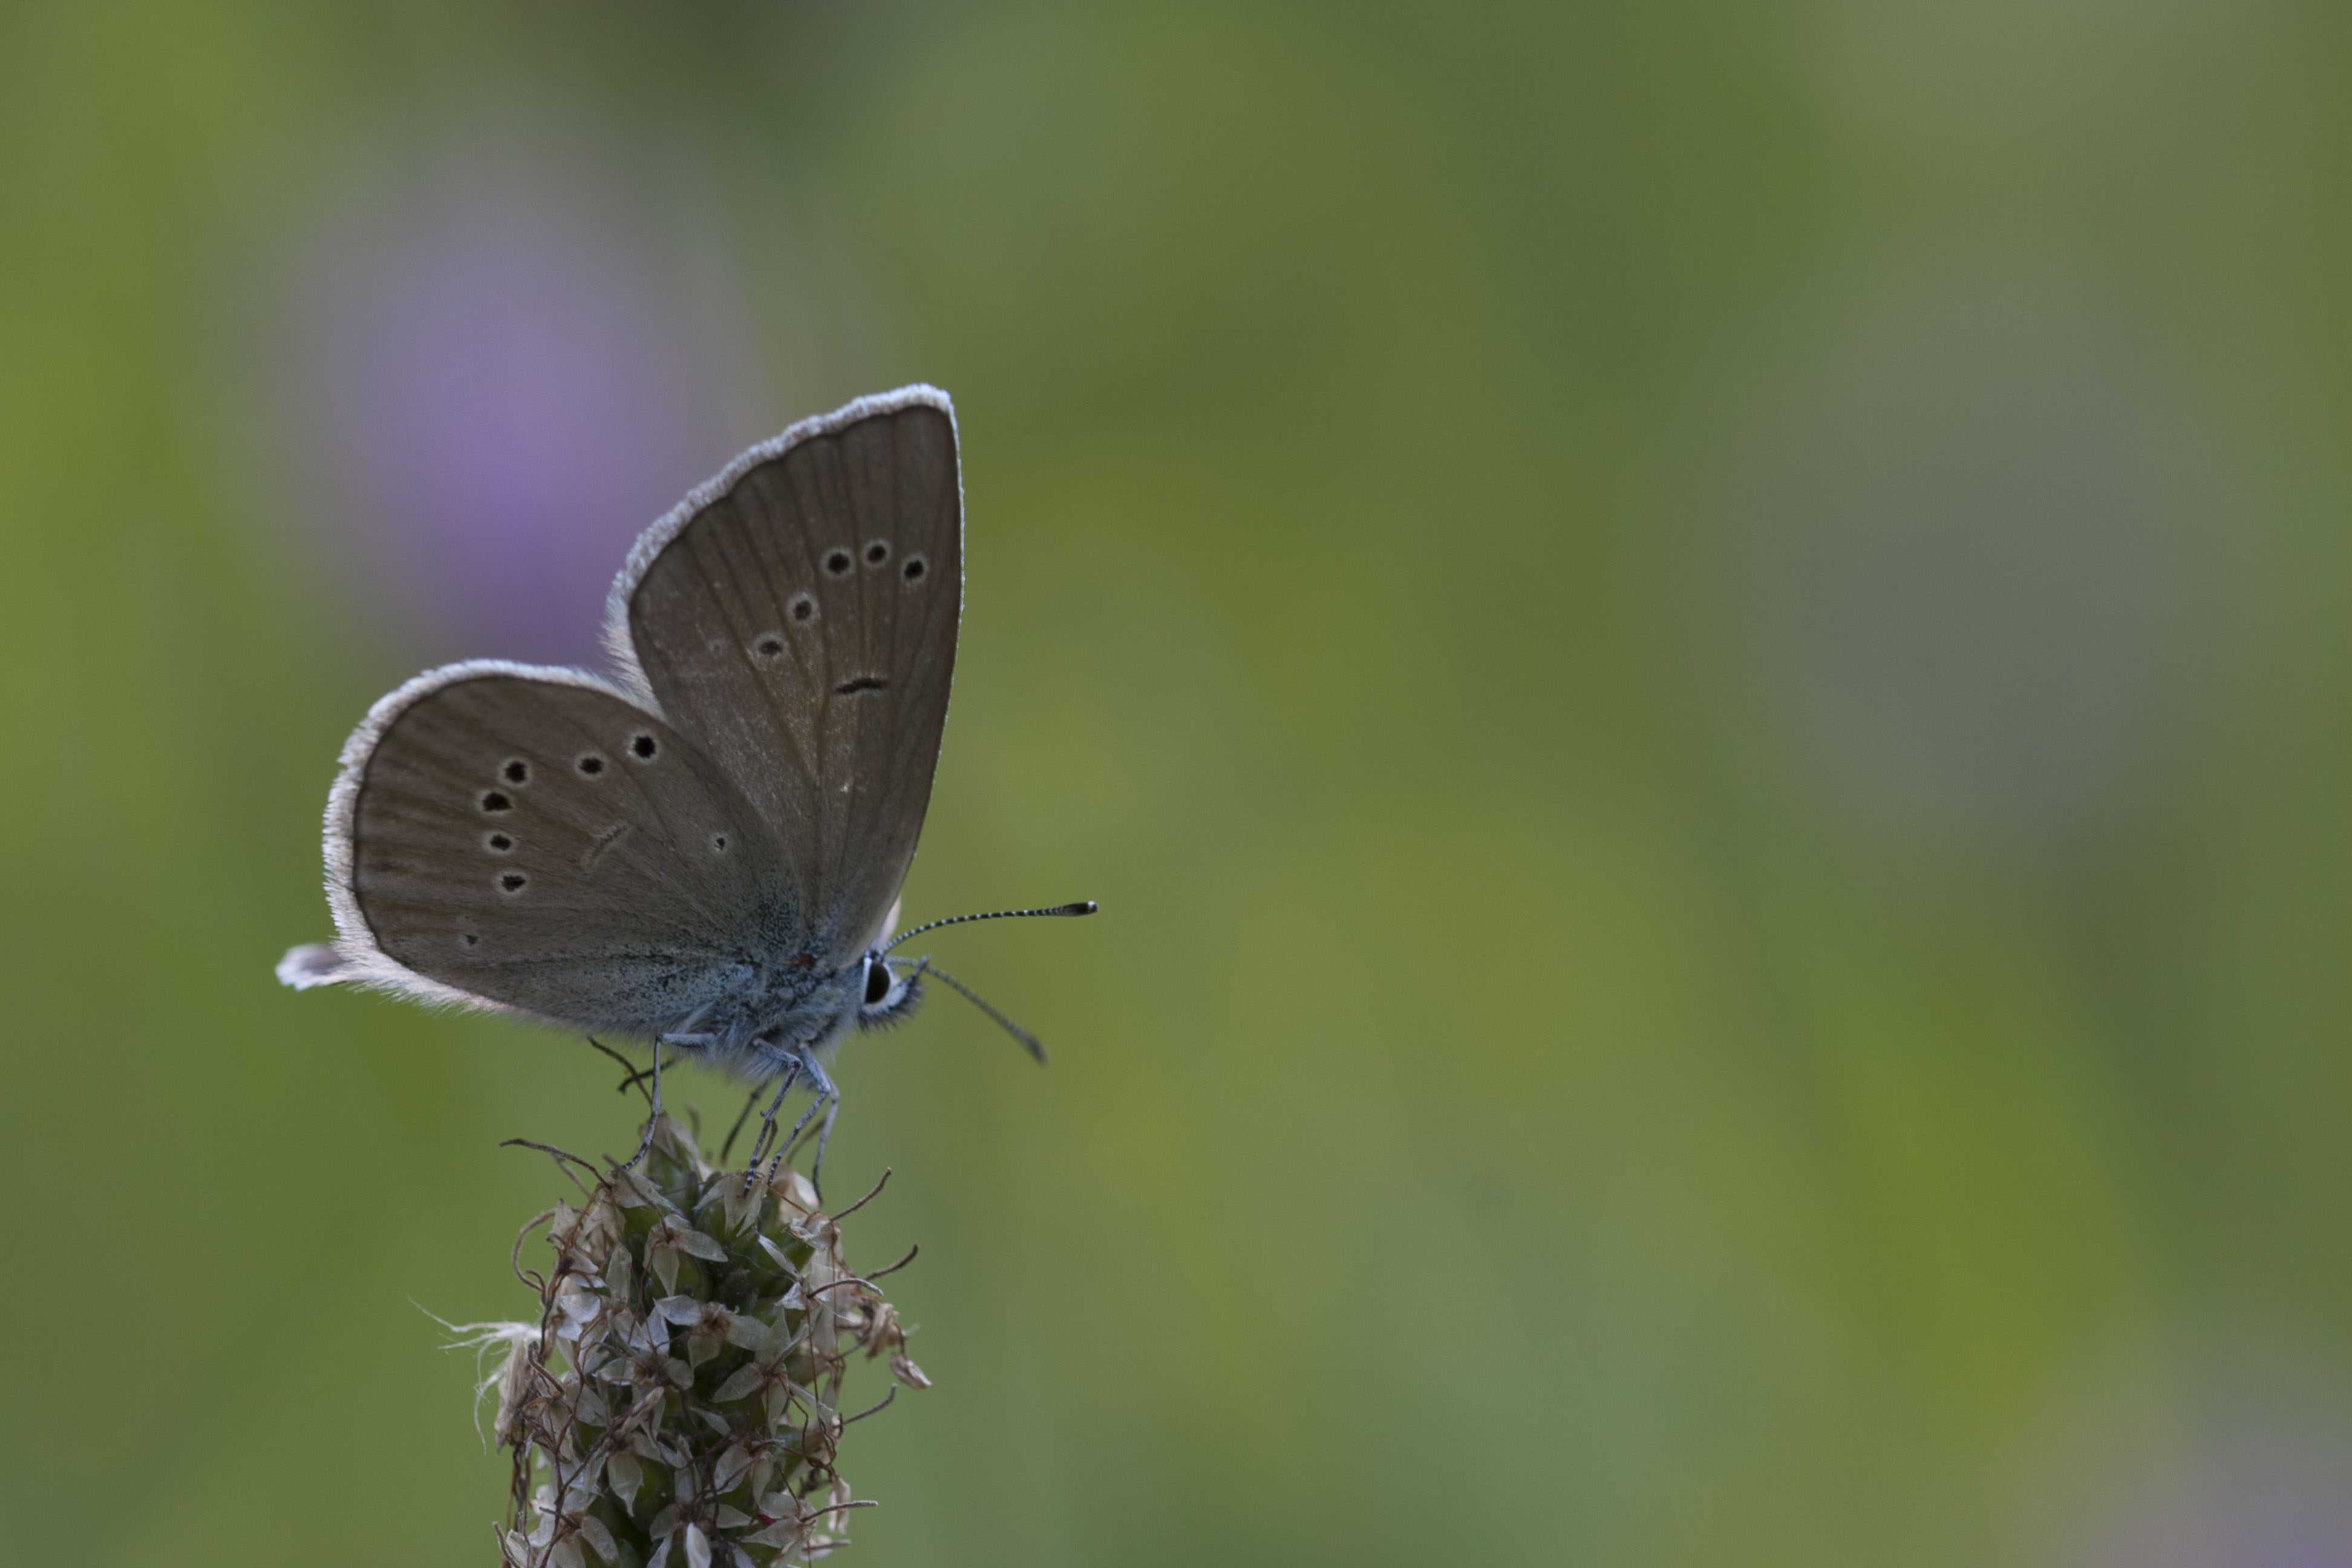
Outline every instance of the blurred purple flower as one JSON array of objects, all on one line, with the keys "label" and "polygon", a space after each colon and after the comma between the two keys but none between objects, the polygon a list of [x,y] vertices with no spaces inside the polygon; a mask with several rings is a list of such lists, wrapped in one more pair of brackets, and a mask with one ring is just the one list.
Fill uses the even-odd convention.
[{"label": "blurred purple flower", "polygon": [[2044,1548],[2032,1556],[2053,1568],[2352,1568],[2352,1428],[2346,1426],[2345,1385],[2325,1367],[2268,1364],[2240,1356],[2204,1370],[2187,1403],[2161,1434],[2092,1442],[2061,1459],[2055,1472],[2071,1479],[2055,1510],[2045,1510]]},{"label": "blurred purple flower", "polygon": [[2182,1465],[2143,1476],[2084,1523],[2071,1551],[2059,1560],[2067,1568],[2352,1568],[2352,1471],[2340,1447],[2331,1454],[2287,1432],[2248,1431],[2225,1435]]},{"label": "blurred purple flower", "polygon": [[573,663],[593,659],[602,597],[632,538],[753,433],[754,378],[740,346],[740,310],[710,241],[568,160],[529,146],[491,143],[365,170],[296,244],[294,282],[278,305],[276,424],[323,548],[394,636],[432,658],[493,656]]}]

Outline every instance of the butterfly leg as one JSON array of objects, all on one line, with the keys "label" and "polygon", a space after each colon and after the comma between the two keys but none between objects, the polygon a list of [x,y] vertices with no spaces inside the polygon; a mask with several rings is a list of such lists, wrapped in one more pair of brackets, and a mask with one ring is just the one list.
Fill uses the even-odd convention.
[{"label": "butterfly leg", "polygon": [[817,1195],[822,1201],[822,1168],[825,1152],[840,1105],[840,1098],[836,1090],[831,1100],[818,1130],[815,1152],[811,1170],[811,1183]]},{"label": "butterfly leg", "polygon": [[748,1092],[745,1102],[722,1145],[719,1163],[723,1166],[731,1153],[731,1149],[743,1126],[749,1120],[753,1110],[758,1106],[762,1091],[761,1087],[755,1087]]},{"label": "butterfly leg", "polygon": [[663,1039],[657,1038],[654,1045],[648,1115],[639,1146],[630,1158],[620,1168],[623,1172],[632,1169],[644,1160],[650,1149],[661,1115],[661,1058]]},{"label": "butterfly leg", "polygon": [[788,1060],[773,1097],[763,1114],[761,1127],[747,1160],[744,1192],[748,1194],[756,1185],[756,1175],[762,1160],[772,1144],[778,1117],[786,1096],[800,1074],[801,1064],[797,1057]]},{"label": "butterfly leg", "polygon": [[[803,1055],[795,1058],[802,1073],[809,1079],[813,1092],[812,1100],[779,1146],[768,1174],[770,1181],[793,1152],[803,1131],[821,1108],[827,1111],[820,1140],[819,1170],[824,1136],[828,1136],[840,1097],[839,1090],[812,1055]],[[812,1170],[812,1185],[815,1187],[818,1170]]]},{"label": "butterfly leg", "polygon": [[653,1064],[648,1074],[632,1075],[634,1079],[649,1076],[652,1085],[646,1129],[637,1150],[620,1169],[625,1170],[633,1168],[643,1160],[649,1151],[662,1110],[660,1092],[661,1048],[664,1044],[688,1047],[707,1046],[715,1042],[717,1037],[708,1034],[688,1034],[670,1033],[656,1037],[654,1046]]}]

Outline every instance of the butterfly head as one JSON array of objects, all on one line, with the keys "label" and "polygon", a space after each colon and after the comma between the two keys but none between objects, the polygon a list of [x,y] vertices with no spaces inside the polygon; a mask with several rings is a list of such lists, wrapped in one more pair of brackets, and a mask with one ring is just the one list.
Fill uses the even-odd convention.
[{"label": "butterfly head", "polygon": [[910,939],[940,928],[976,921],[1012,918],[1086,916],[1097,912],[1098,906],[1091,900],[1051,907],[981,912],[935,920],[891,936],[898,908],[894,903],[881,936],[866,955],[865,1000],[857,1020],[862,1027],[886,1025],[911,1011],[920,999],[920,983],[926,974],[934,976],[969,1000],[1024,1046],[1040,1064],[1047,1058],[1043,1043],[956,978],[933,964],[928,956],[905,963],[908,972],[900,975],[887,954]]},{"label": "butterfly head", "polygon": [[912,1013],[922,1000],[922,964],[901,962],[895,964],[877,947],[868,951],[864,962],[862,995],[856,1019],[860,1029],[889,1026]]}]

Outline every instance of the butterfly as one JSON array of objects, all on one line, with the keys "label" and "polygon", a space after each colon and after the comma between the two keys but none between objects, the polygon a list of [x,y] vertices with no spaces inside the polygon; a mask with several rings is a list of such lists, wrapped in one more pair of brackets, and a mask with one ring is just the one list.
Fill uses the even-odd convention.
[{"label": "butterfly", "polygon": [[[341,984],[652,1040],[655,1107],[664,1047],[774,1089],[751,1160],[789,1148],[821,1105],[829,1129],[840,1095],[824,1063],[848,1033],[892,1024],[919,1005],[926,973],[965,994],[1044,1059],[1036,1040],[932,964],[889,956],[907,937],[964,920],[1093,913],[1092,902],[954,917],[891,936],[931,790],[956,656],[962,581],[961,493],[953,407],[945,392],[918,384],[859,399],[748,450],[639,537],[609,593],[604,632],[612,674],[478,659],[430,669],[378,700],[345,745],[325,817],[326,887],[338,939],[289,951],[276,971],[293,988]],[[813,1096],[791,1136],[773,1141],[778,1110],[796,1082]]]}]

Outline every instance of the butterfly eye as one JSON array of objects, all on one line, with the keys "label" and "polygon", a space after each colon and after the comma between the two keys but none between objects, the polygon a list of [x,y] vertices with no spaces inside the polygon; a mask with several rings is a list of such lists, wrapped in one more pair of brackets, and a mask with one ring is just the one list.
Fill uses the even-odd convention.
[{"label": "butterfly eye", "polygon": [[795,623],[805,624],[814,620],[817,614],[817,605],[814,596],[804,591],[794,595],[788,605],[788,614]]},{"label": "butterfly eye", "polygon": [[528,784],[530,772],[527,763],[519,758],[508,760],[499,770],[500,776],[509,784],[519,786]]},{"label": "butterfly eye", "polygon": [[512,802],[509,796],[498,790],[485,791],[478,797],[478,806],[485,814],[499,814],[512,810]]},{"label": "butterfly eye", "polygon": [[846,574],[853,565],[853,559],[848,550],[837,548],[829,552],[825,558],[824,568],[829,574],[838,577]]},{"label": "butterfly eye", "polygon": [[902,568],[902,575],[906,583],[910,585],[919,583],[927,573],[927,563],[922,555],[911,555],[906,561]]},{"label": "butterfly eye", "polygon": [[605,769],[605,761],[600,754],[591,752],[581,755],[574,763],[578,772],[583,775],[592,777],[601,774]]},{"label": "butterfly eye", "polygon": [[504,854],[511,852],[515,846],[515,840],[505,832],[492,831],[484,837],[485,847],[494,853]]},{"label": "butterfly eye", "polygon": [[887,964],[869,959],[865,985],[864,1005],[869,1007],[878,1005],[887,997],[893,984],[891,973]]},{"label": "butterfly eye", "polygon": [[651,761],[658,754],[659,747],[656,737],[649,733],[640,732],[633,737],[629,749],[632,754],[642,761]]},{"label": "butterfly eye", "polygon": [[888,560],[890,553],[890,546],[887,541],[877,539],[868,542],[864,550],[865,562],[870,566],[879,566]]}]

